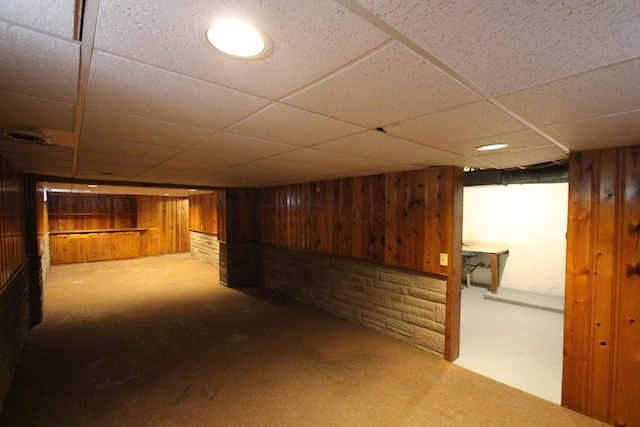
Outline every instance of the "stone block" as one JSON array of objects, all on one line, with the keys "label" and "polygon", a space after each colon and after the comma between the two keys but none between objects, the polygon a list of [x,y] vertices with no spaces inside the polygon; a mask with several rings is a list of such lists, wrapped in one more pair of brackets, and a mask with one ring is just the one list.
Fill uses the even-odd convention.
[{"label": "stone block", "polygon": [[387,328],[385,331],[385,335],[392,338],[402,341],[408,344],[413,345],[413,335],[409,336],[399,333],[396,331],[392,329]]},{"label": "stone block", "polygon": [[440,333],[445,334],[445,325],[441,323],[431,320],[416,316],[412,315],[408,315],[406,319],[406,323],[407,322],[414,325]]},{"label": "stone block", "polygon": [[374,279],[378,279],[378,271],[373,269],[361,267],[357,267],[352,269],[352,273],[358,276],[368,278]]},{"label": "stone block", "polygon": [[417,288],[408,288],[408,294],[411,296],[434,302],[446,303],[446,295],[430,291]]},{"label": "stone block", "polygon": [[446,295],[447,282],[446,279],[437,278],[425,276],[417,276],[415,279],[415,286],[419,288],[434,292],[440,293]]},{"label": "stone block", "polygon": [[414,342],[418,345],[423,346],[436,352],[444,355],[445,335],[434,331],[416,326],[414,329]]},{"label": "stone block", "polygon": [[400,285],[385,281],[377,280],[371,280],[371,285],[375,288],[391,292],[398,294],[400,294]]},{"label": "stone block", "polygon": [[354,309],[352,304],[344,303],[345,302],[336,301],[333,308],[334,309],[334,313],[349,320],[353,320],[354,314]]},{"label": "stone block", "polygon": [[386,276],[386,281],[397,284],[401,285],[410,286],[414,286],[414,277],[408,274],[392,273],[387,272],[385,276]]},{"label": "stone block", "polygon": [[408,323],[396,319],[386,318],[386,326],[387,330],[392,330],[397,333],[409,337],[413,337],[414,326]]},{"label": "stone block", "polygon": [[385,316],[369,310],[362,309],[362,323],[364,324],[365,322],[376,325],[383,329],[384,329],[386,318]]},{"label": "stone block", "polygon": [[445,324],[446,322],[446,305],[442,304],[435,304],[435,320],[440,323]]},{"label": "stone block", "polygon": [[367,301],[373,304],[379,305],[384,307],[391,308],[393,307],[393,303],[390,292],[388,292],[373,288],[367,288],[366,293],[367,297]]},{"label": "stone block", "polygon": [[435,307],[434,305],[429,308],[421,308],[399,302],[394,302],[393,309],[406,315],[413,315],[413,316],[430,320],[435,320]]},{"label": "stone block", "polygon": [[388,318],[396,319],[397,320],[401,320],[402,318],[402,313],[399,312],[394,310],[379,306],[374,306],[375,308],[375,312],[376,312],[383,315]]},{"label": "stone block", "polygon": [[412,296],[402,296],[402,303],[427,310],[435,311],[434,304],[436,303],[421,298],[417,298]]}]

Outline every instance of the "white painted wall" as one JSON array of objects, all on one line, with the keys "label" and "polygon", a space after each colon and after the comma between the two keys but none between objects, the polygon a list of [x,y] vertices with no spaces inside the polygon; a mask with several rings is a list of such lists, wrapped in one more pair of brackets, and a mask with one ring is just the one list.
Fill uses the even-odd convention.
[{"label": "white painted wall", "polygon": [[[568,197],[568,183],[554,183],[552,184],[532,184],[501,186],[476,186],[464,188],[463,211],[463,241],[476,241],[505,242],[509,244],[509,255],[501,257],[503,268],[500,286],[554,296],[564,296],[566,255],[566,240]],[[472,282],[490,284],[490,270],[486,268],[478,268],[472,274]],[[487,255],[485,264],[489,266],[489,259]]]}]

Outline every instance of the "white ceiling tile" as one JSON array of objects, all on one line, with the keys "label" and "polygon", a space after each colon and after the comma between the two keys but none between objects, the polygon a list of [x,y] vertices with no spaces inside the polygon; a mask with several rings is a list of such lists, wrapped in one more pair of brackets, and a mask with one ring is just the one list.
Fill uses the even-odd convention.
[{"label": "white ceiling tile", "polygon": [[271,157],[271,160],[295,162],[312,165],[320,165],[330,167],[334,167],[337,169],[348,169],[367,170],[395,166],[393,163],[380,160],[375,160],[364,157],[359,157],[327,151],[323,151],[314,149],[304,148],[297,150]]},{"label": "white ceiling tile", "polygon": [[548,146],[522,150],[518,150],[494,152],[489,154],[477,155],[473,157],[482,162],[489,164],[493,167],[498,169],[523,166],[565,159],[569,156],[565,151],[556,146]]},{"label": "white ceiling tile", "polygon": [[87,107],[117,111],[124,114],[214,130],[219,130],[267,105],[266,100],[156,68],[151,67],[99,52],[95,52],[93,57],[87,97]]},{"label": "white ceiling tile", "polygon": [[130,141],[108,138],[86,138],[81,142],[80,152],[89,152],[109,154],[118,154],[122,156],[145,157],[156,159],[166,159],[179,153],[182,149],[175,147]]},{"label": "white ceiling tile", "polygon": [[214,135],[193,146],[194,149],[216,153],[224,153],[245,156],[249,156],[255,159],[262,157],[266,157],[294,150],[298,148],[294,145],[281,143],[222,132],[219,132]]},{"label": "white ceiling tile", "polygon": [[564,144],[571,144],[579,142],[584,142],[593,140],[610,139],[632,135],[640,134],[640,110],[589,119],[554,124],[556,125],[543,126],[541,129],[557,140]]},{"label": "white ceiling tile", "polygon": [[206,162],[191,162],[171,159],[163,162],[145,171],[143,174],[165,174],[173,176],[191,176],[211,170],[212,168],[210,164]]},{"label": "white ceiling tile", "polygon": [[440,147],[443,150],[465,156],[475,156],[480,153],[475,149],[480,146],[495,144],[508,144],[507,152],[509,151],[549,146],[555,146],[552,142],[536,133],[531,130],[524,130],[486,138],[483,138],[448,144]]},{"label": "white ceiling tile", "polygon": [[84,112],[81,136],[81,146],[84,138],[95,137],[102,137],[177,147],[188,147],[204,139],[212,134],[211,130],[154,120],[105,110],[88,109]]},{"label": "white ceiling tile", "polygon": [[[384,42],[389,37],[333,0],[318,0],[292,3],[288,0],[273,0],[268,2],[244,1],[209,1],[165,0],[148,2],[142,6],[137,2],[102,2],[100,10],[99,26],[96,37],[96,46],[103,50],[197,78],[273,99],[277,99],[323,76]],[[251,23],[268,35],[273,41],[274,51],[268,58],[258,61],[240,61],[221,55],[205,43],[197,31],[201,24],[220,18],[240,16],[243,21]]]},{"label": "white ceiling tile", "polygon": [[28,173],[34,173],[42,175],[47,175],[68,177],[72,177],[72,159],[50,158],[49,157],[23,153],[3,153],[3,155],[12,163],[22,171]]},{"label": "white ceiling tile", "polygon": [[307,146],[363,131],[363,128],[291,107],[279,104],[275,104],[255,115],[227,129],[227,132],[246,136],[265,139],[277,142],[286,143],[298,146]]},{"label": "white ceiling tile", "polygon": [[48,99],[61,102],[73,103],[77,100],[78,80],[79,54],[80,49],[78,43],[65,41],[26,30],[19,27],[9,25],[0,21],[0,55],[2,59],[0,63],[0,89]]},{"label": "white ceiling tile", "polygon": [[1,121],[4,126],[10,123],[14,126],[20,127],[56,129],[60,131],[72,132],[74,129],[73,125],[74,121],[74,105],[72,104],[53,101],[42,98],[38,98],[5,91],[0,91],[0,113]]},{"label": "white ceiling tile", "polygon": [[588,140],[585,141],[567,144],[567,147],[572,151],[580,151],[602,149],[636,145],[640,145],[640,134],[636,134],[634,135],[629,135],[620,137]]},{"label": "white ceiling tile", "polygon": [[5,154],[10,153],[49,159],[66,160],[72,160],[73,156],[73,149],[66,147],[61,147],[47,144],[33,143],[0,138],[0,151]]},{"label": "white ceiling tile", "polygon": [[12,21],[39,31],[55,35],[70,40],[74,38],[75,18],[75,7],[77,2],[66,0],[2,0],[0,3],[0,18],[8,21]]},{"label": "white ceiling tile", "polygon": [[90,161],[83,161],[78,164],[74,176],[75,178],[84,179],[107,180],[127,180],[145,170],[147,166],[132,164],[126,164],[101,161],[96,162]]},{"label": "white ceiling tile", "polygon": [[492,95],[511,91],[637,57],[640,50],[640,3],[635,1],[591,2],[559,2],[552,0],[517,2],[506,0],[493,1],[469,0],[452,1],[440,0],[412,1],[362,0],[363,5],[377,16],[403,33],[410,39]]},{"label": "white ceiling tile", "polygon": [[591,118],[640,109],[640,84],[630,84],[630,82],[640,82],[640,59],[560,80],[500,97],[498,101],[524,117],[533,124],[539,126]]},{"label": "white ceiling tile", "polygon": [[451,143],[503,134],[525,129],[525,126],[487,102],[479,102],[422,117],[385,128],[389,134],[407,139],[427,145],[437,147],[444,147]]},{"label": "white ceiling tile", "polygon": [[375,128],[457,106],[482,99],[402,45],[396,43],[383,49],[326,80],[288,98],[284,102],[302,108],[371,128]]},{"label": "white ceiling tile", "polygon": [[282,161],[267,159],[260,159],[237,167],[246,170],[253,170],[262,171],[274,174],[276,176],[283,174],[303,177],[307,173],[315,177],[320,176],[334,176],[347,171],[347,168],[339,168],[323,165]]},{"label": "white ceiling tile", "polygon": [[177,161],[182,161],[186,162],[199,163],[207,165],[207,169],[218,169],[224,167],[247,162],[255,159],[255,157],[248,154],[243,155],[220,153],[216,153],[208,151],[204,151],[195,149],[188,149],[175,156],[172,160]]},{"label": "white ceiling tile", "polygon": [[333,140],[320,144],[314,146],[314,149],[328,151],[373,159],[399,163],[396,156],[400,153],[409,152],[423,147],[419,144],[395,137],[378,131],[368,131]]},{"label": "white ceiling tile", "polygon": [[440,161],[447,165],[449,160],[459,156],[448,152],[391,136],[380,131],[369,131],[314,146],[314,149],[346,154],[404,165],[405,168],[410,168],[415,165],[437,165]]},{"label": "white ceiling tile", "polygon": [[160,159],[143,156],[134,157],[132,156],[125,156],[115,153],[100,153],[85,151],[80,151],[78,155],[78,163],[87,163],[111,165],[121,165],[128,166],[130,165],[145,169],[153,166],[161,162]]}]

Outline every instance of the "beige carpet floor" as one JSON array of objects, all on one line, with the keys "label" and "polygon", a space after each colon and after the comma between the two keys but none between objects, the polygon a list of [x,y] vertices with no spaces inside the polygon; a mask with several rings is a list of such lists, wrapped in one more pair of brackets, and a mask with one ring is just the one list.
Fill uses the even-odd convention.
[{"label": "beige carpet floor", "polygon": [[230,289],[219,286],[217,269],[184,254],[149,258],[52,267],[44,291],[45,321],[31,331],[0,421],[1,426],[435,426],[598,426],[603,424],[559,406],[460,368],[424,351],[261,288]]}]

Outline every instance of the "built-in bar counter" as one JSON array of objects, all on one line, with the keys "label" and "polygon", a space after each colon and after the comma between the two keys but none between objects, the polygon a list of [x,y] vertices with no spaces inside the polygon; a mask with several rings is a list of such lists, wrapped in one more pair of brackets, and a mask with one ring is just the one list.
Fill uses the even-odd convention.
[{"label": "built-in bar counter", "polygon": [[158,228],[124,228],[122,229],[74,230],[64,231],[50,231],[50,253],[52,265],[121,259],[159,255]]}]

